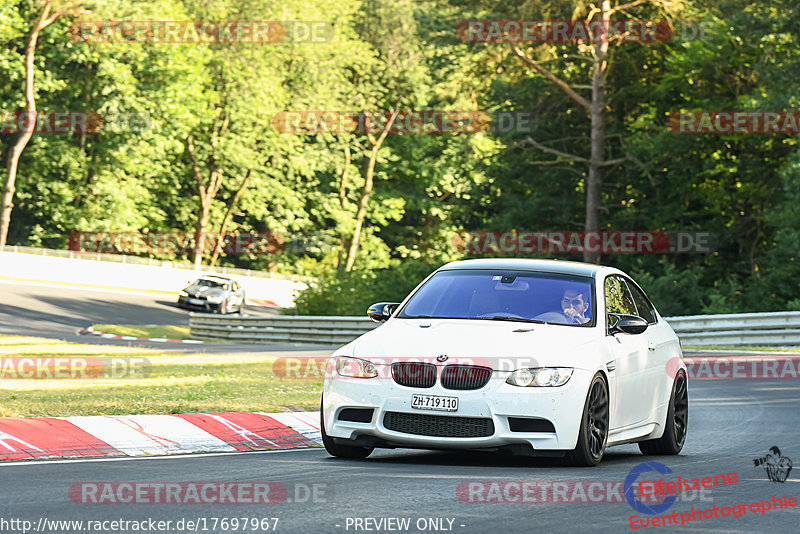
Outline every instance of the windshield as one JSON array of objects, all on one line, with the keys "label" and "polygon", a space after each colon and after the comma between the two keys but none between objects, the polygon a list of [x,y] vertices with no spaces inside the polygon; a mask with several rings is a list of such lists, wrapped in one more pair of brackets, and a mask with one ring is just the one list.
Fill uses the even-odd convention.
[{"label": "windshield", "polygon": [[512,320],[583,326],[594,325],[595,306],[593,300],[593,283],[591,278],[539,272],[504,270],[447,270],[436,273],[413,295],[397,316],[399,318],[446,318]]},{"label": "windshield", "polygon": [[194,285],[200,286],[211,287],[222,287],[226,286],[226,284],[212,280],[208,279],[199,279],[195,281]]}]

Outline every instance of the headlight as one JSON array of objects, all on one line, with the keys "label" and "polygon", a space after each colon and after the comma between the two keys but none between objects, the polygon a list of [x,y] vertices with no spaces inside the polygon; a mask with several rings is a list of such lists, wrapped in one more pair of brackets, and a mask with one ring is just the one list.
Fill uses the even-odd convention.
[{"label": "headlight", "polygon": [[509,384],[522,387],[554,387],[564,385],[571,377],[573,372],[573,368],[549,368],[544,368],[520,369],[513,371],[506,381]]},{"label": "headlight", "polygon": [[339,375],[348,377],[361,378],[371,378],[379,376],[377,370],[370,361],[355,358],[343,357],[339,357],[336,363],[336,368]]},{"label": "headlight", "polygon": [[210,303],[215,304],[220,303],[224,300],[224,296],[222,295],[214,295],[213,296],[209,296],[206,300]]}]

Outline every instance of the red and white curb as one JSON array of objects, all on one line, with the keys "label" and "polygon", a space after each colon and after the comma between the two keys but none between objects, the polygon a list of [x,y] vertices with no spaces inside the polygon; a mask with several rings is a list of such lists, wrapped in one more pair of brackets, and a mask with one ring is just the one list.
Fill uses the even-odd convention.
[{"label": "red and white curb", "polygon": [[82,416],[60,418],[0,418],[0,460],[19,460],[45,458],[117,456],[154,456],[192,453],[249,451],[314,447],[322,444],[319,429],[319,412],[266,413],[229,412],[225,413],[197,413],[170,415]]},{"label": "red and white curb", "polygon": [[129,336],[124,336],[96,331],[90,326],[89,327],[75,331],[77,335],[91,335],[106,339],[115,339],[129,341],[142,341],[157,342],[174,343],[197,344],[202,344],[204,341],[194,340],[183,340],[163,338],[152,338]]},{"label": "red and white curb", "polygon": [[252,299],[248,298],[246,301],[246,305],[262,306],[263,307],[282,308],[275,301],[266,299]]}]

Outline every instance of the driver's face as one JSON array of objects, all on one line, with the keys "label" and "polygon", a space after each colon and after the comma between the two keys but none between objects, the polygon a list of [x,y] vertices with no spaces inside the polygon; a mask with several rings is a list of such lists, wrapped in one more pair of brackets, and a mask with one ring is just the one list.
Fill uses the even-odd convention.
[{"label": "driver's face", "polygon": [[582,295],[576,291],[569,290],[565,292],[561,302],[562,310],[566,311],[567,309],[572,308],[576,311],[582,314],[588,309],[588,302],[584,302]]}]

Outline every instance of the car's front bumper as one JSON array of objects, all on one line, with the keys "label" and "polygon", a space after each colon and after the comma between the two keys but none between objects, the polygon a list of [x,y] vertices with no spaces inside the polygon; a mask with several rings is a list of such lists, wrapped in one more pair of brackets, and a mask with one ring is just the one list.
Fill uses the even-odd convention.
[{"label": "car's front bumper", "polygon": [[[521,444],[536,451],[562,451],[575,449],[589,384],[594,375],[588,371],[575,369],[571,378],[565,385],[558,387],[519,387],[504,383],[510,372],[494,371],[492,377],[484,387],[476,390],[461,391],[442,388],[440,380],[431,388],[416,388],[399,385],[389,376],[366,379],[346,378],[328,372],[323,389],[323,411],[325,430],[330,437],[383,446],[440,449],[493,449]],[[386,416],[389,412],[446,418],[451,417],[490,419],[492,430],[490,435],[478,437],[432,436],[393,430],[386,426]],[[458,398],[458,410],[454,412],[423,410],[411,407],[412,394],[424,394]],[[553,424],[549,431],[512,431],[508,418],[543,419]],[[340,421],[343,409],[373,409],[372,416],[369,422]],[[419,429],[410,428],[415,432],[422,432],[445,421],[428,417],[413,417],[414,421],[422,418]]]},{"label": "car's front bumper", "polygon": [[[211,303],[203,299],[199,299],[195,297],[184,296],[180,296],[178,300],[178,306],[183,308],[206,311],[213,312],[219,312],[223,303]],[[193,302],[190,302],[190,298]]]}]

